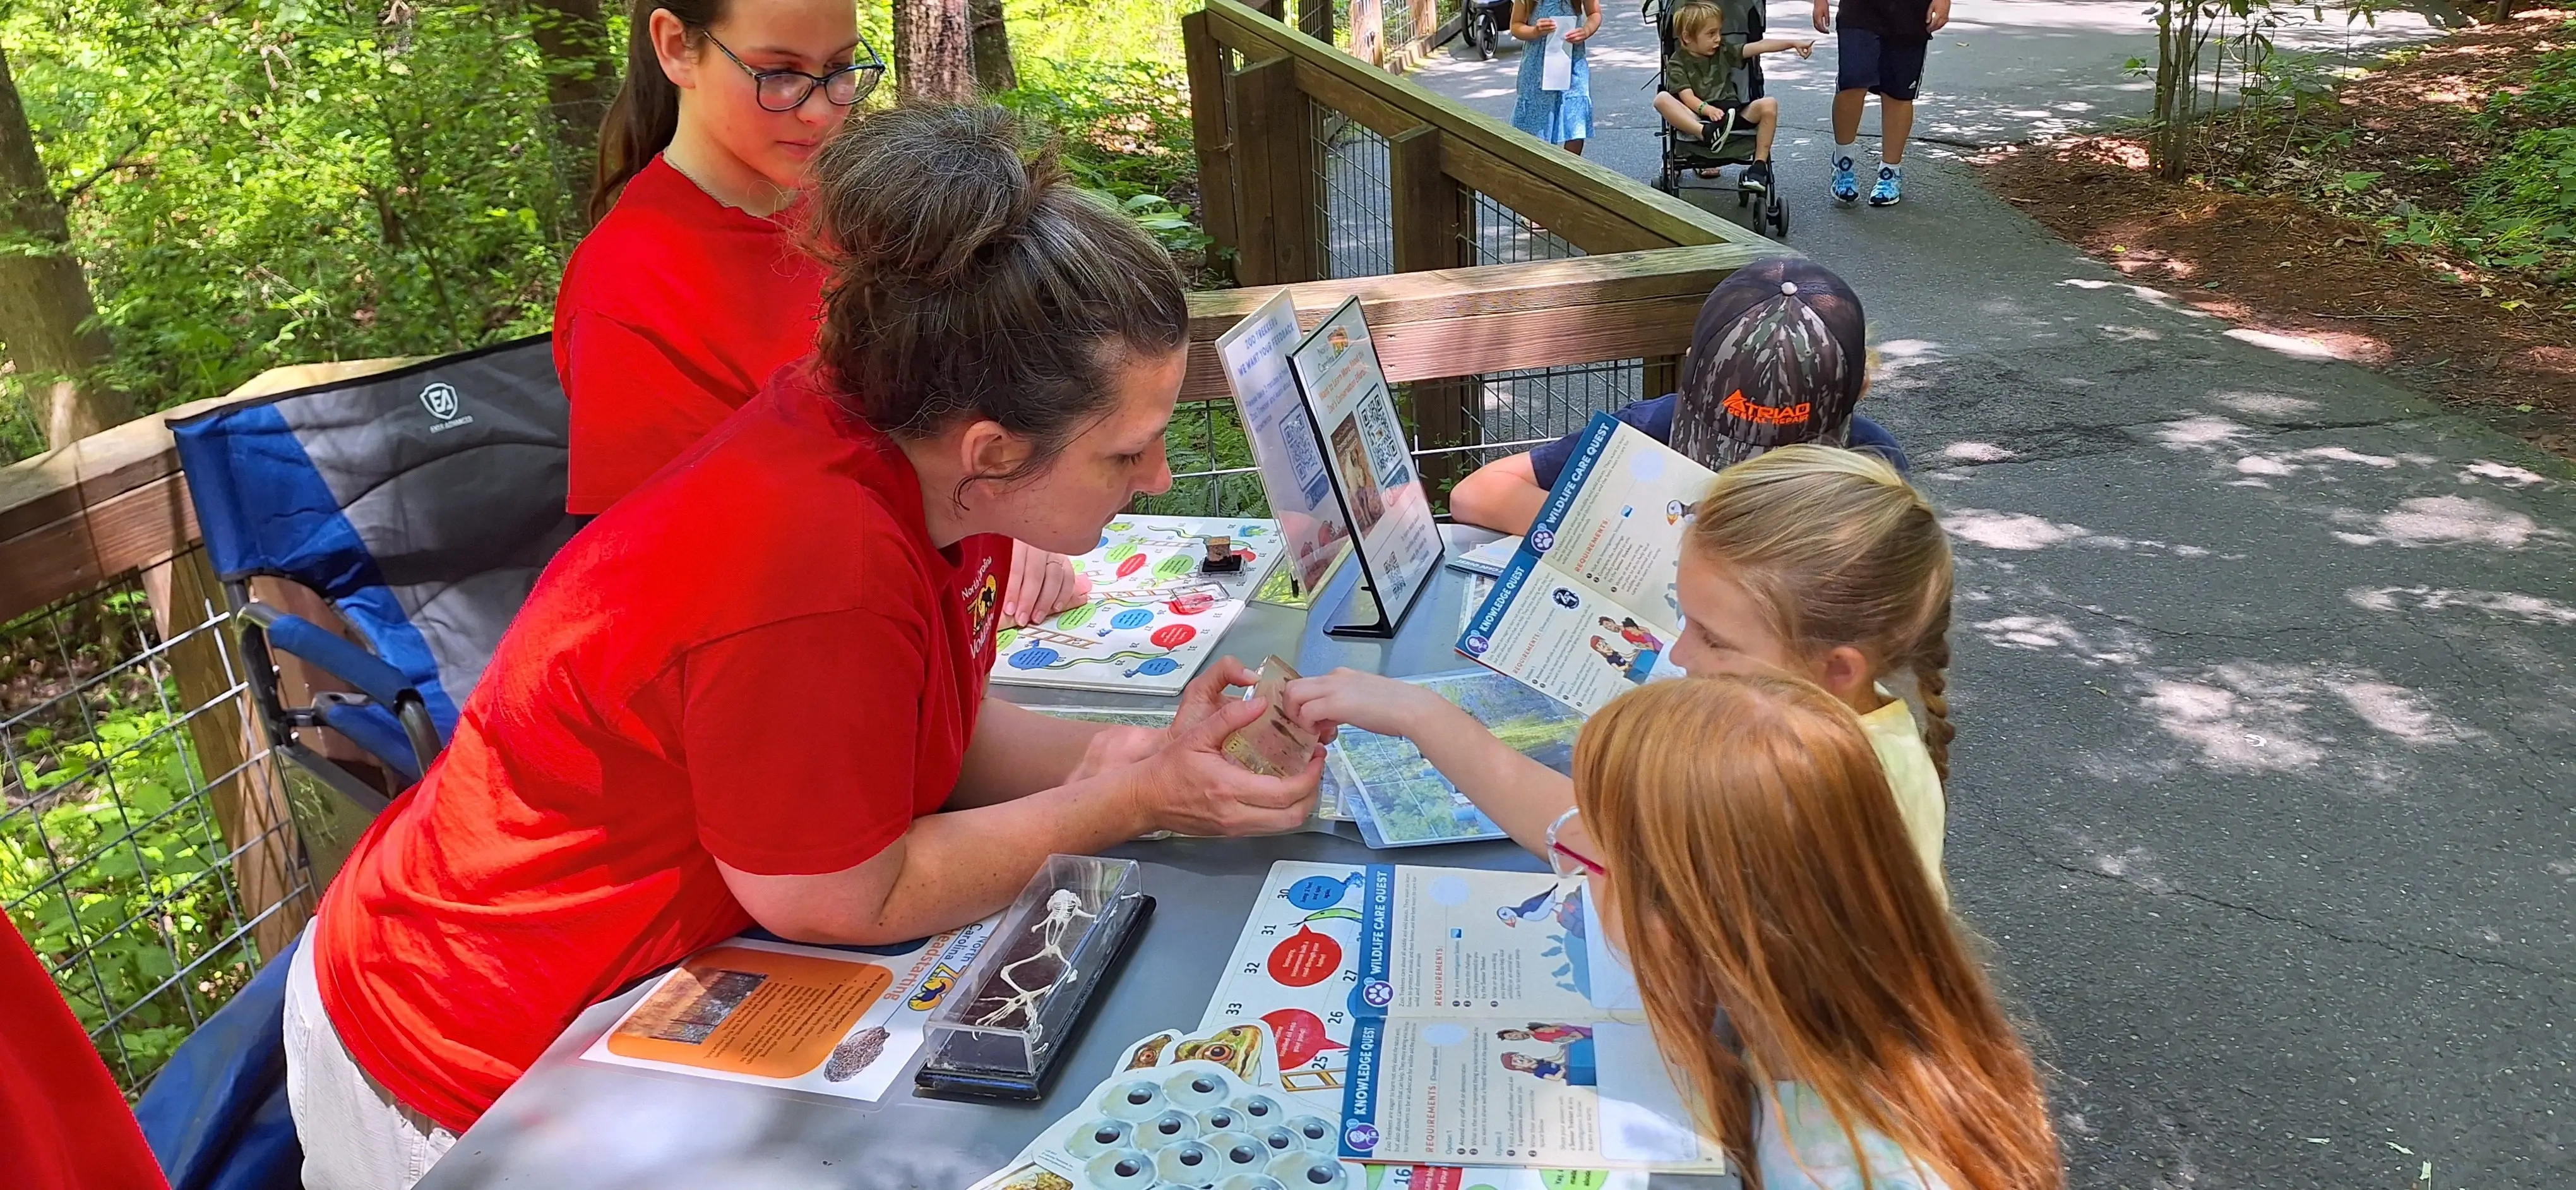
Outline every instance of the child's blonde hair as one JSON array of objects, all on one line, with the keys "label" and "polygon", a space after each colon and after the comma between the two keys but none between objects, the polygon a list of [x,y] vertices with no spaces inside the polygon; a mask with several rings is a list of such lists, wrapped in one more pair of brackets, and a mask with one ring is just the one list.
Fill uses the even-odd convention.
[{"label": "child's blonde hair", "polygon": [[1710,28],[1724,29],[1724,12],[1718,5],[1699,0],[1692,0],[1678,7],[1671,19],[1671,26],[1676,40],[1687,40]]},{"label": "child's blonde hair", "polygon": [[1933,508],[1887,463],[1871,454],[1811,444],[1782,446],[1722,471],[1699,508],[1684,547],[1719,563],[1764,612],[1775,635],[1801,654],[1813,655],[1845,644],[1860,649],[1877,672],[1910,669],[1924,714],[1923,737],[1942,781],[1948,780],[1948,745],[1954,737],[1946,697],[1953,574],[1950,546]]},{"label": "child's blonde hair", "polygon": [[1700,1118],[1758,1190],[1753,1105],[1774,1081],[1799,1080],[1815,1090],[1859,1153],[1858,1128],[1880,1131],[1953,1190],[2060,1190],[2065,1178],[2031,1056],[1994,999],[1981,966],[1944,911],[1904,830],[1882,767],[1855,713],[1821,688],[1786,674],[1714,676],[1648,684],[1617,699],[1584,725],[1572,769],[1583,824],[1593,842],[1657,1046],[1690,1090]]}]

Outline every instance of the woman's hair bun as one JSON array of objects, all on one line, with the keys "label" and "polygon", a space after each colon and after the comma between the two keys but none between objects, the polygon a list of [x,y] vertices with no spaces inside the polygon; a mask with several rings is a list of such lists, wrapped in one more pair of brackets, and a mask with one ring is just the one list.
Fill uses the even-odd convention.
[{"label": "woman's hair bun", "polygon": [[887,434],[923,438],[965,420],[990,419],[1032,444],[1032,467],[1039,466],[1119,398],[1118,379],[1129,362],[1179,352],[1187,343],[1188,313],[1183,281],[1165,249],[1117,204],[1074,183],[1058,164],[1050,134],[997,106],[902,105],[853,119],[815,158],[812,249],[831,269],[816,352],[847,406]]},{"label": "woman's hair bun", "polygon": [[902,106],[855,119],[818,154],[813,168],[818,179],[847,179],[848,185],[823,187],[813,226],[818,253],[853,280],[894,288],[955,284],[997,244],[1022,233],[1050,190],[1065,180],[1051,139],[997,106]]}]

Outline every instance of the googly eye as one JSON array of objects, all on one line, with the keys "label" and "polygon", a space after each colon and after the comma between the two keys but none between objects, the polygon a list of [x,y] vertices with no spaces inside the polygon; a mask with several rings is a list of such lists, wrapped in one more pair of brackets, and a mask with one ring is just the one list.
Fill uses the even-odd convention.
[{"label": "googly eye", "polygon": [[1091,1159],[1083,1171],[1090,1182],[1101,1190],[1144,1190],[1154,1182],[1156,1165],[1152,1156],[1140,1150],[1120,1149],[1103,1153]]},{"label": "googly eye", "polygon": [[1276,1158],[1267,1169],[1268,1176],[1290,1190],[1341,1190],[1349,1185],[1347,1172],[1341,1162],[1328,1155],[1310,1152],[1292,1152]]},{"label": "googly eye", "polygon": [[1196,1111],[1222,1103],[1228,1095],[1229,1087],[1223,1077],[1206,1071],[1199,1071],[1179,1075],[1165,1081],[1163,1087],[1171,1102],[1187,1110]]},{"label": "googly eye", "polygon": [[1219,1106],[1200,1111],[1197,1117],[1203,1135],[1234,1130],[1242,1121],[1238,1113],[1230,1107]]},{"label": "googly eye", "polygon": [[1168,1110],[1136,1126],[1134,1136],[1137,1143],[1148,1150],[1155,1150],[1174,1143],[1191,1140],[1198,1134],[1198,1125],[1194,1117],[1179,1110]]},{"label": "googly eye", "polygon": [[1335,1124],[1313,1114],[1293,1117],[1284,1126],[1297,1133],[1304,1145],[1308,1148],[1327,1153],[1336,1152],[1338,1147]]},{"label": "googly eye", "polygon": [[1157,1082],[1147,1079],[1135,1079],[1114,1086],[1097,1105],[1110,1118],[1134,1122],[1148,1119],[1162,1112],[1167,1106],[1163,1090]]},{"label": "googly eye", "polygon": [[1252,1094],[1236,1100],[1233,1105],[1247,1122],[1258,1123],[1276,1121],[1285,1115],[1283,1108],[1276,1100],[1264,1095]]},{"label": "googly eye", "polygon": [[1157,1171],[1166,1182],[1194,1186],[1203,1185],[1223,1167],[1216,1151],[1204,1143],[1192,1140],[1175,1143],[1161,1150],[1156,1156]]},{"label": "googly eye", "polygon": [[1123,1120],[1099,1119],[1073,1131],[1068,1138],[1066,1147],[1074,1156],[1086,1159],[1114,1149],[1126,1147],[1131,1133],[1131,1125]]}]

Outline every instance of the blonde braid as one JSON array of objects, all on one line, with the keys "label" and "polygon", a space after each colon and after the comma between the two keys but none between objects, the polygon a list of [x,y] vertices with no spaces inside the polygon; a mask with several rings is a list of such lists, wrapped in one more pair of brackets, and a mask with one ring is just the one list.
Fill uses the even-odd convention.
[{"label": "blonde braid", "polygon": [[1947,785],[1950,777],[1948,747],[1956,733],[1950,721],[1946,689],[1946,670],[1952,658],[1948,635],[1951,618],[1950,602],[1944,590],[1910,662],[1914,680],[1926,717],[1922,732],[1930,755],[1942,785],[1944,806],[1947,802]]}]

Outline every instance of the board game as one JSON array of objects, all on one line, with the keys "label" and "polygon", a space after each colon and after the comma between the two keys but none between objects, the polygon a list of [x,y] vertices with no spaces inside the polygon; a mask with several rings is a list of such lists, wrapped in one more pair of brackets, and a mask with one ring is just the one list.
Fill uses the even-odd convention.
[{"label": "board game", "polygon": [[[1506,837],[1502,831],[1424,758],[1410,741],[1343,726],[1329,767],[1337,805],[1360,827],[1367,845],[1383,849]],[[1557,772],[1570,774],[1574,741],[1584,718],[1563,704],[1518,681],[1482,668],[1405,679],[1429,688],[1468,713],[1506,743]]]},{"label": "board game", "polygon": [[[1279,560],[1283,542],[1278,523],[1269,520],[1162,516],[1127,516],[1108,524],[1096,549],[1074,561],[1093,584],[1092,600],[1029,627],[1002,629],[996,636],[993,683],[1119,693],[1173,694],[1179,692],[1215,652],[1219,642]],[[1207,537],[1226,536],[1241,567],[1230,574],[1202,571]]]}]

